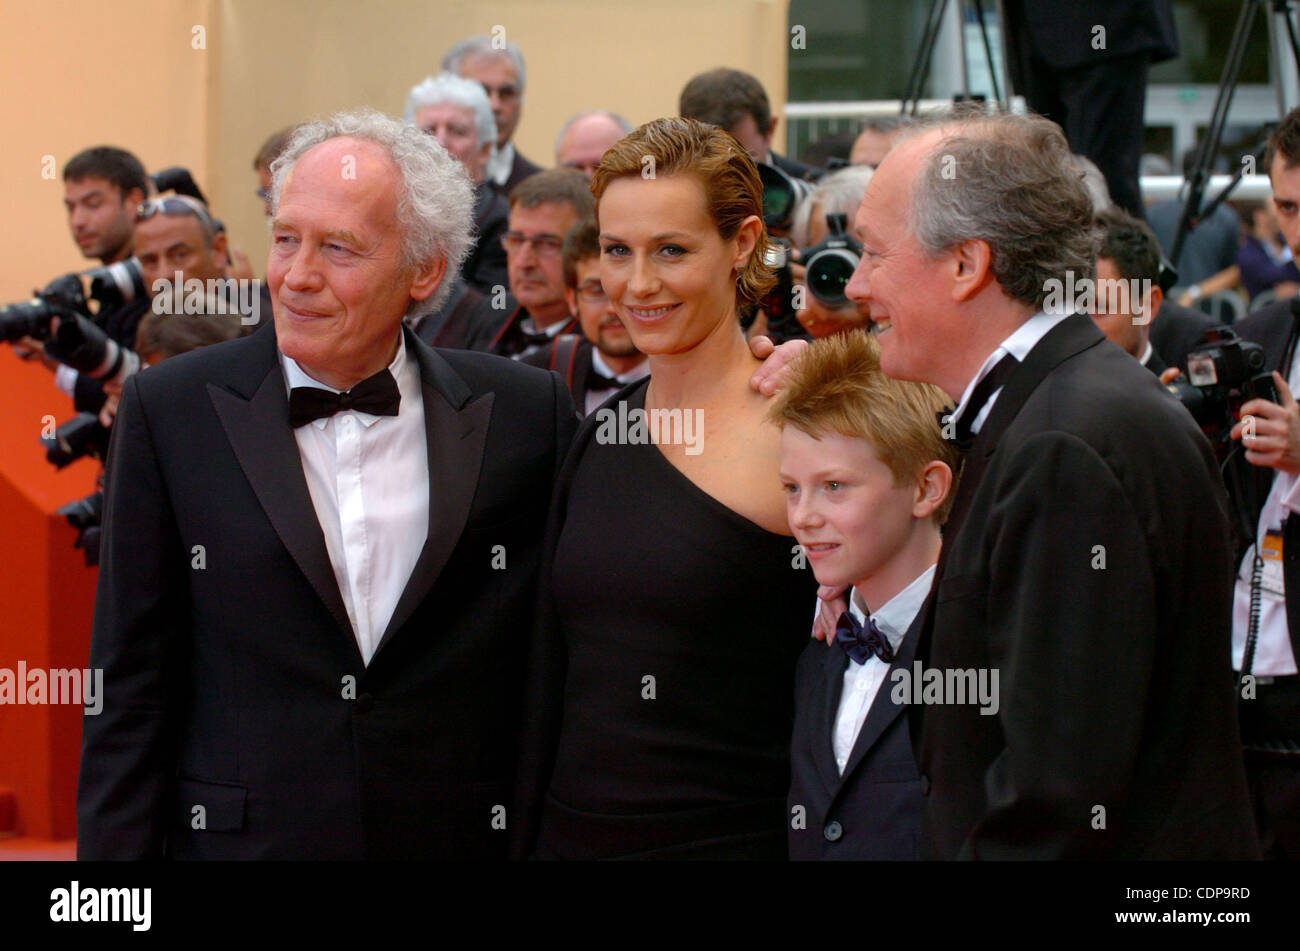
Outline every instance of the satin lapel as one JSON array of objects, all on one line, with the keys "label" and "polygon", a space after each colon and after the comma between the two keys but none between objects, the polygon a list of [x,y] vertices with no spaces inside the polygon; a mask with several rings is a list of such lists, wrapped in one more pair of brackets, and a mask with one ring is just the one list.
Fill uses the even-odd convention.
[{"label": "satin lapel", "polygon": [[817,766],[827,789],[834,790],[841,780],[835,759],[833,741],[839,703],[842,694],[844,674],[850,660],[842,648],[832,644],[824,647],[824,680],[823,685],[824,705],[817,734],[824,742],[820,742],[816,757]]},{"label": "satin lapel", "polygon": [[844,779],[849,778],[889,725],[902,714],[907,705],[892,702],[895,671],[902,670],[909,674],[923,622],[923,612],[919,612],[900,644],[895,657],[878,691],[856,740],[843,774]]},{"label": "satin lapel", "polygon": [[320,525],[305,479],[298,447],[288,420],[286,385],[276,354],[274,333],[268,329],[249,339],[261,345],[250,362],[261,374],[261,381],[250,394],[236,383],[234,390],[208,384],[208,393],[235,455],[263,509],[279,537],[336,622],[338,630],[356,651],[356,642],[338,586]]},{"label": "satin lapel", "polygon": [[407,353],[414,353],[420,366],[429,472],[429,521],[425,544],[377,649],[376,654],[407,621],[432,588],[451,555],[465,527],[481,468],[494,395],[488,393],[470,403],[471,390],[445,360],[406,330]]}]

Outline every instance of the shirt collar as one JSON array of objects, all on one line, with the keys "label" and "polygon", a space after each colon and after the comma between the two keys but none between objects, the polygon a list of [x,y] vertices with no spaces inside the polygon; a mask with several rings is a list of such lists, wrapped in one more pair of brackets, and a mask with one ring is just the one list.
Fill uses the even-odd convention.
[{"label": "shirt collar", "polygon": [[565,327],[569,325],[570,320],[566,319],[559,320],[539,329],[536,325],[531,316],[525,316],[520,319],[519,327],[526,333],[530,334],[545,333],[548,337],[553,338],[559,334]]},{"label": "shirt collar", "polygon": [[641,378],[649,373],[648,359],[643,361],[632,369],[622,374],[616,374],[603,359],[599,350],[593,347],[592,354],[592,367],[598,373],[622,383],[628,383]]},{"label": "shirt collar", "polygon": [[[1009,354],[1020,362],[1024,362],[1030,351],[1058,324],[1067,317],[1073,315],[1073,309],[1057,314],[1037,313],[1024,322],[989,355],[967,386],[956,409],[951,416],[952,419],[961,419],[977,385],[1003,357]],[[971,427],[972,433],[978,433],[1002,388],[991,394],[983,407],[979,408]]]},{"label": "shirt collar", "polygon": [[1154,352],[1153,347],[1148,339],[1143,353],[1139,361],[1144,367],[1147,366]]},{"label": "shirt collar", "polygon": [[508,142],[504,147],[497,148],[489,158],[485,168],[485,178],[494,181],[497,185],[504,186],[509,177],[515,158],[515,149],[512,142]]},{"label": "shirt collar", "polygon": [[[293,359],[280,352],[279,355],[288,393],[296,386],[304,386],[327,390],[333,393],[340,393],[341,391],[312,377]],[[399,345],[395,356],[387,368],[401,387],[407,362],[404,335],[399,328]],[[382,417],[373,414],[352,410],[363,426],[369,427]],[[322,431],[332,417],[324,417],[311,421],[314,427]]]},{"label": "shirt collar", "polygon": [[[936,566],[932,565],[882,606],[871,613],[871,617],[888,640],[892,649],[897,649],[923,605],[931,589]],[[866,614],[860,609],[856,587],[849,598],[849,608],[854,617],[865,626],[867,622]]]}]

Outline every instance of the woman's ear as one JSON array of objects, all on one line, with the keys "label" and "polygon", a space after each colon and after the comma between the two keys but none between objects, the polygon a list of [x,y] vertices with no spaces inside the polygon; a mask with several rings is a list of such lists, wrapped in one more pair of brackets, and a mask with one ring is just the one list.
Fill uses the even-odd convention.
[{"label": "woman's ear", "polygon": [[762,220],[758,217],[751,214],[740,225],[735,238],[737,243],[736,256],[733,262],[733,270],[743,272],[746,264],[756,248],[763,230]]}]

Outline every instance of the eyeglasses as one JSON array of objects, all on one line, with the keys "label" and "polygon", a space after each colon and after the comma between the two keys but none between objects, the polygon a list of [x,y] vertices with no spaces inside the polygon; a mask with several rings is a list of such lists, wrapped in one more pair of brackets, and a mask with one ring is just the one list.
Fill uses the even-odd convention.
[{"label": "eyeglasses", "polygon": [[267,189],[260,187],[256,190],[257,197],[265,202],[270,200],[270,194]]},{"label": "eyeglasses", "polygon": [[531,244],[538,258],[554,258],[560,255],[563,243],[562,238],[554,235],[546,234],[530,236],[517,232],[506,232],[501,239],[502,245],[509,254],[517,254],[521,252],[526,244]]},{"label": "eyeglasses", "polygon": [[577,292],[579,297],[586,302],[596,304],[605,303],[608,299],[602,285],[597,281],[594,281],[585,283],[579,287]]},{"label": "eyeglasses", "polygon": [[205,228],[210,232],[215,232],[217,229],[212,218],[200,203],[184,196],[168,196],[161,198],[149,199],[139,205],[135,217],[136,224],[145,221],[160,213],[169,216],[191,215],[197,217]]}]

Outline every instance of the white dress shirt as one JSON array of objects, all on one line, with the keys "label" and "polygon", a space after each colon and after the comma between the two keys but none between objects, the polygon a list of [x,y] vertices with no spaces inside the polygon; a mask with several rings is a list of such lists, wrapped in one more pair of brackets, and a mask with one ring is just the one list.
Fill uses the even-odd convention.
[{"label": "white dress shirt", "polygon": [[[592,348],[592,368],[598,373],[615,380],[622,386],[647,376],[650,371],[648,359],[644,360],[631,370],[621,374],[616,374],[602,358],[599,350]],[[616,391],[607,389],[586,393],[584,415],[590,415],[607,399]]]},{"label": "white dress shirt", "polygon": [[[310,495],[322,530],[331,564],[364,663],[369,664],[424,546],[428,534],[429,486],[427,443],[419,368],[407,355],[403,338],[399,336],[398,352],[389,367],[401,393],[398,415],[390,418],[349,409],[294,429]],[[288,387],[309,386],[340,392],[310,377],[293,359],[279,355]]]},{"label": "white dress shirt", "polygon": [[508,142],[504,147],[498,148],[494,146],[493,152],[485,164],[484,173],[485,179],[493,181],[496,185],[504,187],[511,173],[516,153],[513,142]]},{"label": "white dress shirt", "polygon": [[[868,713],[891,665],[872,655],[862,665],[851,659],[844,674],[841,694],[832,737],[832,745],[838,771],[842,775]],[[906,587],[871,615],[893,650],[897,650],[924,603],[930,591],[936,566],[932,565]],[[858,602],[856,589],[850,592],[849,611],[865,627],[867,619]],[[829,649],[840,650],[836,645]]]},{"label": "white dress shirt", "polygon": [[[1049,314],[1039,312],[1027,320],[1002,342],[989,356],[967,386],[957,407],[951,417],[954,420],[961,419],[977,385],[1008,353],[1023,363],[1029,353],[1050,330],[1073,313]],[[989,397],[983,407],[977,410],[977,414],[970,428],[973,434],[978,434],[1002,390],[1000,386]]]},{"label": "white dress shirt", "polygon": [[[1297,664],[1290,640],[1281,560],[1266,559],[1260,601],[1259,626],[1251,672],[1258,676],[1282,676],[1297,674]],[[1300,517],[1300,477],[1277,469],[1256,529],[1256,545],[1261,544],[1269,529],[1280,532],[1281,524],[1288,517]],[[1232,662],[1234,670],[1241,671],[1248,628],[1252,569],[1256,548],[1253,544],[1240,564],[1234,592],[1232,643]],[[1287,382],[1293,392],[1300,392],[1300,361],[1293,358]]]}]

